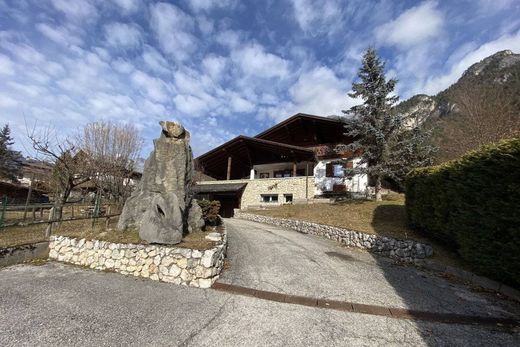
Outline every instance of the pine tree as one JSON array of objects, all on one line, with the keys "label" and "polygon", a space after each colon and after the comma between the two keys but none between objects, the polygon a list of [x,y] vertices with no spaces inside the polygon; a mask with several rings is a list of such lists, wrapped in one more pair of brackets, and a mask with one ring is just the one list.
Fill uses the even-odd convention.
[{"label": "pine tree", "polygon": [[17,177],[21,176],[21,166],[23,159],[23,157],[20,152],[11,149],[11,147],[14,143],[14,142],[10,134],[10,129],[7,123],[0,131],[0,178],[9,179],[7,180],[16,181]]},{"label": "pine tree", "polygon": [[353,98],[361,98],[364,103],[342,112],[346,115],[345,122],[346,134],[355,140],[347,147],[358,155],[361,160],[357,168],[350,170],[349,174],[368,174],[375,182],[375,193],[377,202],[381,200],[382,179],[389,178],[400,184],[408,171],[413,167],[431,164],[432,152],[426,140],[429,135],[427,132],[423,132],[420,126],[406,127],[401,116],[393,111],[393,107],[398,100],[398,96],[392,95],[398,80],[386,78],[384,69],[385,65],[379,58],[375,50],[370,47],[365,53],[362,60],[362,65],[358,73],[360,83],[353,83],[352,91],[349,96]]}]

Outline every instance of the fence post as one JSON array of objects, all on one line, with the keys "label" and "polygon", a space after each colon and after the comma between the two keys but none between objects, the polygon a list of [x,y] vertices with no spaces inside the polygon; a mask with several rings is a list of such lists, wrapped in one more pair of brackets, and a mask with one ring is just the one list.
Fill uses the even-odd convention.
[{"label": "fence post", "polygon": [[52,232],[52,227],[54,223],[52,222],[54,219],[54,207],[52,207],[49,212],[49,222],[45,232],[45,235],[47,238],[51,236]]},{"label": "fence post", "polygon": [[2,205],[2,209],[0,213],[0,227],[3,226],[5,217],[7,202],[7,197],[5,194],[3,197]]},{"label": "fence post", "polygon": [[94,228],[96,219],[98,216],[99,211],[100,195],[98,190],[98,194],[96,196],[95,204],[93,213],[92,224],[92,228]]},{"label": "fence post", "polygon": [[110,222],[111,206],[112,205],[107,205],[106,214],[107,215],[105,225],[105,230],[108,229],[109,224]]}]

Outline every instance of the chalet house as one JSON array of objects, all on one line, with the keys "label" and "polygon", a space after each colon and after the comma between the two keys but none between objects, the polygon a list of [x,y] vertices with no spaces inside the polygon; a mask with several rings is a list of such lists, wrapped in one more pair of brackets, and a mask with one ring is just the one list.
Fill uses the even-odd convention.
[{"label": "chalet house", "polygon": [[345,176],[344,168],[359,166],[359,159],[351,152],[341,147],[353,140],[344,135],[345,130],[342,122],[337,119],[299,113],[253,137],[239,136],[202,155],[195,159],[196,168],[204,179],[196,182],[193,188],[197,198],[217,200],[221,202],[221,214],[225,217],[231,217],[235,208],[245,209],[253,207],[278,205],[287,203],[312,202],[316,199],[338,195],[364,193],[368,183],[366,175]]}]

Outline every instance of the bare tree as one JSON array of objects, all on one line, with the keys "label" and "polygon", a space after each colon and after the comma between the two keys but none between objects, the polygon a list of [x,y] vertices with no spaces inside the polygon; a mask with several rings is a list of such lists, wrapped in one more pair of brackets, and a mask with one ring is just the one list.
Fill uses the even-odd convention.
[{"label": "bare tree", "polygon": [[45,160],[53,164],[51,183],[55,188],[56,194],[54,201],[53,212],[51,219],[62,220],[63,208],[72,190],[79,185],[86,182],[90,179],[84,162],[78,158],[78,145],[70,138],[61,138],[55,129],[49,128],[40,131],[36,131],[36,126],[30,131],[28,131],[28,136],[31,145],[38,155],[43,156]]},{"label": "bare tree", "polygon": [[89,175],[95,183],[98,188],[111,199],[115,200],[122,204],[130,194],[132,189],[132,179],[142,144],[142,140],[136,127],[130,124],[120,125],[107,121],[99,121],[86,125],[79,137],[78,142],[85,160],[88,164],[89,170]]},{"label": "bare tree", "polygon": [[496,142],[502,139],[514,137],[520,133],[520,107],[517,97],[506,93],[498,88],[490,88],[483,85],[467,83],[453,92],[451,99],[454,104],[454,112],[440,122],[440,134],[436,140],[440,148],[438,156],[441,161],[449,160],[459,157],[468,151],[479,147],[485,144]]}]

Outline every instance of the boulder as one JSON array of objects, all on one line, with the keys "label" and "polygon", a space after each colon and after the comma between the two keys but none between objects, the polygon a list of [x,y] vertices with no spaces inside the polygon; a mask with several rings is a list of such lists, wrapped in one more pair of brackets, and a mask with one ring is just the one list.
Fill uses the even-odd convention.
[{"label": "boulder", "polygon": [[192,183],[193,165],[192,151],[189,143],[190,135],[180,123],[167,121],[160,121],[162,129],[160,137],[154,141],[154,149],[146,161],[144,167],[143,176],[137,188],[126,201],[117,226],[118,230],[125,230],[132,227],[138,229],[141,238],[151,243],[174,244],[179,243],[184,235],[189,232],[200,230],[204,224],[201,210],[192,197],[190,189]]}]

